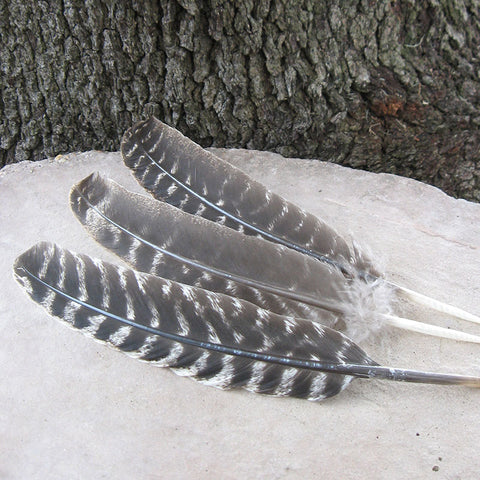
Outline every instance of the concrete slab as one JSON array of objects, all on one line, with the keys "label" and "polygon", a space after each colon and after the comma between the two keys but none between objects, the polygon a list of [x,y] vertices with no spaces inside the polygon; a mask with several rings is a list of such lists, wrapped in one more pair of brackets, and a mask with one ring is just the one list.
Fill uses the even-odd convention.
[{"label": "concrete slab", "polygon": [[[116,153],[90,152],[63,156],[41,162],[11,165],[0,171],[0,292],[0,373],[0,479],[126,479],[243,478],[270,479],[385,479],[462,479],[479,478],[480,390],[357,380],[341,395],[321,403],[266,397],[240,390],[227,392],[210,388],[122,355],[62,326],[29,300],[14,281],[11,266],[16,256],[38,241],[47,239],[68,248],[112,261],[118,260],[90,239],[68,208],[68,192],[72,185],[96,169],[134,191],[142,191]],[[274,154],[237,150],[215,151],[290,200],[323,217],[345,235],[350,234],[382,260],[390,279],[480,315],[480,205],[448,197],[438,190],[410,179],[355,171],[323,162],[287,159]],[[480,347],[388,329],[381,339],[362,345],[377,361],[394,366],[478,374]],[[479,329],[423,309],[405,309],[414,318],[479,333]]]}]

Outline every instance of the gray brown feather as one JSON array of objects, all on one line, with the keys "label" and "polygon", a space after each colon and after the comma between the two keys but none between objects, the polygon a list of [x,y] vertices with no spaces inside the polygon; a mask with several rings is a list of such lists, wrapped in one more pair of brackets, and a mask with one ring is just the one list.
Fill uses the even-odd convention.
[{"label": "gray brown feather", "polygon": [[[299,369],[218,353],[172,341],[127,325],[98,311],[104,312],[136,322],[140,326],[145,326],[198,340],[274,355],[344,364],[376,365],[360,348],[340,333],[314,323],[274,314],[245,301],[141,273],[68,251],[49,243],[40,243],[21,255],[15,262],[14,271],[17,280],[34,300],[39,303],[52,315],[87,334],[138,358],[173,368],[179,373],[220,388],[242,387],[255,392],[284,396],[292,396],[317,400],[339,393],[352,380],[350,376]],[[59,294],[46,285],[64,293]]]},{"label": "gray brown feather", "polygon": [[351,308],[348,295],[349,283],[338,269],[282,246],[255,237],[247,236],[199,217],[192,216],[163,202],[129,192],[111,180],[93,174],[72,188],[70,199],[73,212],[89,232],[103,245],[116,253],[138,270],[191,285],[243,299],[276,313],[314,320],[325,325],[338,327],[338,320],[342,317],[346,306]]},{"label": "gray brown feather", "polygon": [[189,213],[197,215],[251,235],[261,235],[268,240],[280,242],[300,251],[335,262],[351,275],[358,271],[378,276],[370,260],[362,254],[349,246],[347,242],[322,220],[308,213],[269,190],[239,170],[199,146],[174,129],[151,117],[150,120],[140,122],[127,131],[122,142],[122,152],[126,165],[132,169],[139,182],[157,198],[165,201]]}]

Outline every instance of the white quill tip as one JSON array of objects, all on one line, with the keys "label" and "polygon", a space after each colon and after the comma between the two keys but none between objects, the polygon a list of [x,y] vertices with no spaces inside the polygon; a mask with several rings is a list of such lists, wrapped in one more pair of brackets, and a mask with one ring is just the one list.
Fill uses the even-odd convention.
[{"label": "white quill tip", "polygon": [[456,317],[456,318],[474,323],[480,324],[480,317],[472,314],[462,309],[437,300],[409,289],[395,284],[390,284],[394,286],[397,291],[418,304],[423,305],[439,312]]},{"label": "white quill tip", "polygon": [[442,327],[412,320],[388,314],[381,314],[382,319],[389,325],[399,328],[415,332],[438,337],[473,343],[480,343],[480,336],[475,335],[452,329]]}]

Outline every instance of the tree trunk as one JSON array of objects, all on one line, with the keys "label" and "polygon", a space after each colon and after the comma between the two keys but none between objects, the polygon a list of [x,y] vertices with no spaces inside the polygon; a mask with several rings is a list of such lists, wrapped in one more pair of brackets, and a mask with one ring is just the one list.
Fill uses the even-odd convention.
[{"label": "tree trunk", "polygon": [[245,147],[279,152],[289,156],[317,158],[360,168],[406,175],[437,185],[448,193],[480,202],[480,64],[480,13],[477,0],[447,0],[374,2],[366,0],[321,2],[317,0],[280,1],[162,0],[158,1],[58,0],[31,2],[14,0],[0,2],[0,164],[42,158],[68,151],[98,149],[118,149],[121,135],[133,122],[153,114],[205,146]]}]

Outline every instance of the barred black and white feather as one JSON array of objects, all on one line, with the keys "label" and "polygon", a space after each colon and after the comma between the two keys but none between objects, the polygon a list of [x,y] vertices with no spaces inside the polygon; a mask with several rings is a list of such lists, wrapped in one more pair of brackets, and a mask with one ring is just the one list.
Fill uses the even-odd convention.
[{"label": "barred black and white feather", "polygon": [[254,392],[319,400],[339,393],[356,377],[375,377],[407,381],[480,386],[480,378],[430,373],[381,367],[349,339],[340,333],[312,322],[278,315],[241,300],[127,269],[63,249],[51,243],[39,243],[17,258],[13,268],[16,279],[34,301],[40,304],[52,315],[92,337],[135,357],[161,366],[170,367],[177,373],[219,388],[242,387]]},{"label": "barred black and white feather", "polygon": [[276,194],[241,171],[201,147],[177,131],[152,117],[146,121],[140,122],[127,131],[123,139],[121,148],[124,161],[133,171],[138,181],[158,199],[165,201],[186,212],[201,216],[249,235],[257,235],[334,265],[350,275],[360,272],[364,275],[380,276],[370,259],[347,243],[337,232],[323,221]]},{"label": "barred black and white feather", "polygon": [[116,253],[138,270],[216,292],[223,293],[246,300],[275,313],[313,320],[325,325],[346,331],[348,335],[358,341],[367,337],[375,327],[383,324],[376,316],[389,312],[389,290],[382,289],[382,285],[368,285],[357,279],[348,279],[335,267],[264,239],[246,235],[199,217],[181,211],[166,203],[129,192],[111,180],[94,173],[72,188],[70,199],[73,212],[89,232],[103,245]]},{"label": "barred black and white feather", "polygon": [[31,297],[53,315],[84,332],[140,359],[174,368],[178,374],[189,376],[208,384],[223,388],[242,386],[252,391],[277,395],[288,395],[316,400],[339,393],[350,381],[352,377],[286,367],[223,354],[160,336],[157,331],[169,334],[244,350],[307,360],[374,365],[365,353],[341,334],[313,323],[279,316],[240,300],[137,272],[67,251],[52,244],[41,243],[25,253],[16,261],[15,274]]}]

